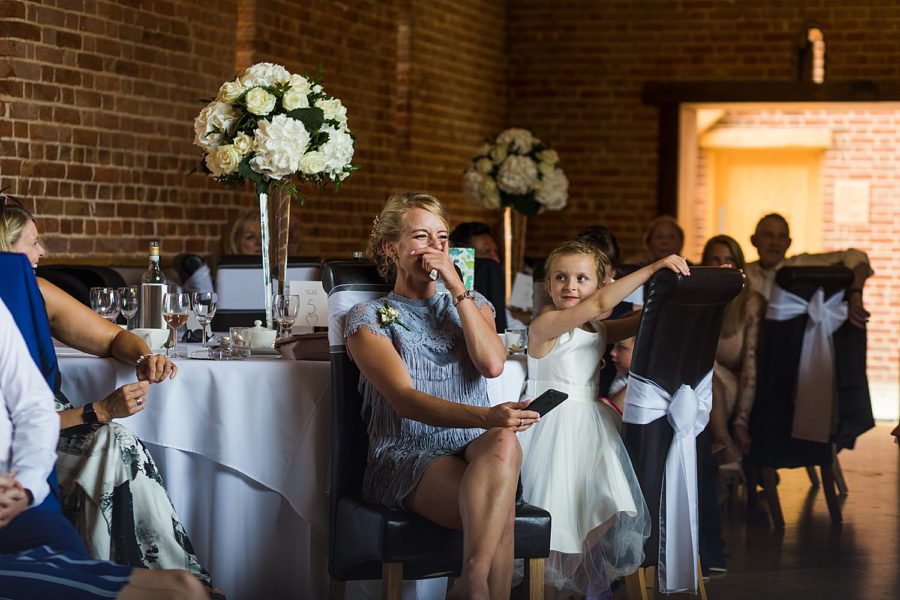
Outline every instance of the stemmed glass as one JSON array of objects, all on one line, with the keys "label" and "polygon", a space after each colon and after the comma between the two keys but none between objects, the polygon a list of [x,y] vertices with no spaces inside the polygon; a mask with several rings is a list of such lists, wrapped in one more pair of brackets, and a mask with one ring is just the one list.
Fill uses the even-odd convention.
[{"label": "stemmed glass", "polygon": [[192,309],[196,317],[202,328],[202,348],[204,352],[208,352],[207,326],[215,315],[217,307],[217,294],[213,292],[195,292],[191,295]]},{"label": "stemmed glass", "polygon": [[126,318],[126,325],[130,325],[131,320],[137,312],[139,305],[139,288],[136,286],[130,286],[126,287],[122,287],[118,289],[121,313]]},{"label": "stemmed glass", "polygon": [[162,306],[163,318],[171,330],[171,347],[167,344],[167,356],[171,358],[177,357],[177,330],[187,322],[191,306],[190,301],[190,295],[187,293],[164,293],[162,301]]},{"label": "stemmed glass", "polygon": [[115,322],[120,313],[119,294],[115,288],[97,287],[90,288],[90,295],[91,307],[97,314],[111,322]]},{"label": "stemmed glass", "polygon": [[273,298],[273,317],[278,326],[278,339],[285,339],[290,337],[293,326],[298,314],[300,302],[300,298],[298,295],[276,294]]}]

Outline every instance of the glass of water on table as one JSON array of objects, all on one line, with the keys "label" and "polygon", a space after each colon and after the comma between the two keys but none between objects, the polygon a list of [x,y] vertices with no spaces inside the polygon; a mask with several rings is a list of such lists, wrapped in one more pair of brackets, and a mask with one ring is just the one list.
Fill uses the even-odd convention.
[{"label": "glass of water on table", "polygon": [[186,293],[167,293],[163,295],[162,303],[163,305],[163,318],[171,331],[170,337],[166,344],[167,351],[166,355],[171,358],[179,356],[177,350],[177,330],[186,324],[191,308],[190,295]]}]

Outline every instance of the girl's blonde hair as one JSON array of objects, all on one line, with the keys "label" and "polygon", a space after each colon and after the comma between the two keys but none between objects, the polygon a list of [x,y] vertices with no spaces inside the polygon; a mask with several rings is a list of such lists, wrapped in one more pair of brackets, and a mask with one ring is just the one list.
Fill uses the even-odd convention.
[{"label": "girl's blonde hair", "polygon": [[14,204],[8,204],[4,198],[0,205],[0,251],[9,252],[13,252],[12,247],[20,238],[26,226],[33,218],[31,214],[23,208]]},{"label": "girl's blonde hair", "polygon": [[[746,314],[746,307],[751,293],[750,288],[746,283],[736,297],[729,303],[724,317],[721,335],[725,338],[735,334],[743,325]],[[723,245],[727,247],[735,262],[734,267],[744,271],[746,267],[745,259],[739,243],[731,237],[726,235],[718,235],[709,239],[705,244],[702,255],[702,264],[706,266],[715,245]]]},{"label": "girl's blonde hair", "polygon": [[259,219],[259,212],[256,210],[249,210],[238,217],[226,231],[222,240],[223,254],[228,255],[241,255],[241,240],[245,226],[252,221]]},{"label": "girl's blonde hair", "polygon": [[598,277],[598,285],[602,286],[605,280],[607,271],[611,267],[611,263],[608,257],[594,244],[590,242],[577,240],[571,240],[563,243],[552,251],[545,261],[545,279],[549,286],[552,269],[552,264],[554,260],[563,256],[586,254],[594,258]]},{"label": "girl's blonde hair", "polygon": [[382,278],[389,282],[396,277],[396,266],[392,258],[386,255],[383,244],[387,241],[398,241],[404,229],[404,218],[411,209],[420,208],[429,212],[439,218],[449,231],[449,221],[444,207],[439,200],[428,194],[416,192],[404,192],[391,195],[379,215],[374,220],[367,251],[368,255],[373,259]]}]

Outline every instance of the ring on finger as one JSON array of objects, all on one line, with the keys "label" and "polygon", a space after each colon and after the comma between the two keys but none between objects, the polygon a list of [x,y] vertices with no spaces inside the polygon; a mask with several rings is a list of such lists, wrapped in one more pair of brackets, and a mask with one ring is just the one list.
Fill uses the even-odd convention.
[{"label": "ring on finger", "polygon": [[137,406],[141,406],[143,404],[143,400],[142,398],[138,398],[134,401]]}]

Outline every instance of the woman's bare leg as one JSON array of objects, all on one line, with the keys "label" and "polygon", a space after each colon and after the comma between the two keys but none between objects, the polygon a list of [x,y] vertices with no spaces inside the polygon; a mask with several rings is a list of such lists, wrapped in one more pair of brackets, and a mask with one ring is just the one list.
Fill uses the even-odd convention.
[{"label": "woman's bare leg", "polygon": [[512,554],[512,537],[501,546],[509,526],[510,511],[514,509],[516,487],[521,460],[521,450],[514,432],[502,429],[491,429],[471,443],[466,451],[466,461],[453,457],[444,457],[433,462],[421,479],[417,487],[405,500],[407,508],[445,527],[462,528],[464,532],[464,552],[462,573],[451,594],[462,592],[468,598],[489,598],[488,580],[494,566],[495,556],[499,551],[503,557],[496,560],[504,562],[509,554],[509,566],[496,577],[505,577],[506,596],[511,582]]},{"label": "woman's bare leg", "polygon": [[491,567],[488,581],[491,599],[498,599],[509,598],[514,564],[514,540],[515,518],[515,504],[510,509],[506,527],[504,528],[501,539],[494,556]]},{"label": "woman's bare leg", "polygon": [[152,570],[135,568],[132,572],[128,585],[116,596],[117,600],[207,600],[208,596],[201,583],[192,575],[185,571],[177,570]]}]

